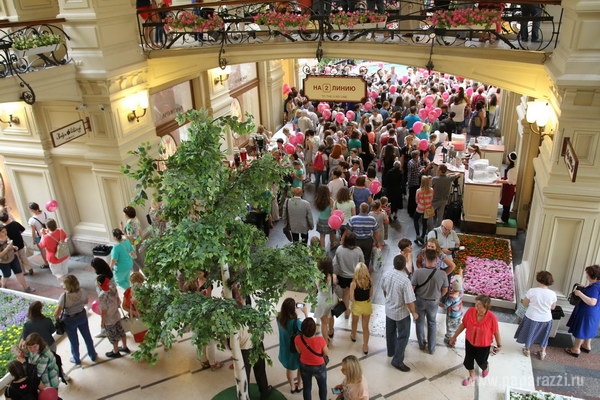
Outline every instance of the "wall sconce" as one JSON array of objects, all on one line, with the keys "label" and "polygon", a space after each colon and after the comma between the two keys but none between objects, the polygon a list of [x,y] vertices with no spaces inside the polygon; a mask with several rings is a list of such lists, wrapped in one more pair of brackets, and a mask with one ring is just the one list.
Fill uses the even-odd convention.
[{"label": "wall sconce", "polygon": [[[20,119],[16,116],[14,115],[16,107],[16,103],[5,103],[0,109],[0,122],[12,126],[13,124],[18,125],[20,124]],[[1,117],[5,115],[8,115],[8,120],[2,119],[4,118]]]},{"label": "wall sconce", "polygon": [[219,84],[224,85],[224,81],[225,83],[229,78],[231,72],[231,68],[227,65],[224,69],[220,70],[214,78],[214,83],[215,85]]},{"label": "wall sconce", "polygon": [[530,129],[535,133],[541,136],[544,136],[544,131],[552,113],[552,111],[547,101],[534,100],[534,101],[527,102],[527,106],[526,119],[529,124]]},{"label": "wall sconce", "polygon": [[144,91],[131,96],[126,100],[126,105],[131,111],[127,116],[128,121],[131,122],[135,121],[139,122],[139,119],[145,116],[147,111],[148,105],[148,94]]}]

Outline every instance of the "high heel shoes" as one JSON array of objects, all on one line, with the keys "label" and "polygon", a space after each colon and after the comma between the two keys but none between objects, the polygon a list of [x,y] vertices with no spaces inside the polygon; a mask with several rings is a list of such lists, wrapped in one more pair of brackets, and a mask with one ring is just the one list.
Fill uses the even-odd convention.
[{"label": "high heel shoes", "polygon": [[363,348],[362,349],[364,354],[367,355],[368,355],[369,350],[368,345],[363,345]]}]

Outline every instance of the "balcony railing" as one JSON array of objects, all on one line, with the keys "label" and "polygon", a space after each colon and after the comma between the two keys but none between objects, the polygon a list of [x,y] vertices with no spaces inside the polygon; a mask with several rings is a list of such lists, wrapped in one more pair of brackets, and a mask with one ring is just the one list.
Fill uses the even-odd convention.
[{"label": "balcony railing", "polygon": [[[496,8],[502,19],[500,23],[481,27],[469,25],[443,27],[431,25],[431,19],[435,13],[446,9],[437,0],[438,7],[424,7],[425,1],[385,2],[386,22],[377,24],[345,26],[339,24],[339,15],[347,10],[343,5],[353,0],[342,0],[331,2],[327,0],[314,0],[312,8],[303,7],[301,2],[253,2],[235,1],[196,4],[137,11],[141,45],[146,51],[211,46],[220,46],[222,52],[227,44],[242,44],[263,43],[273,40],[317,42],[316,56],[320,57],[321,43],[327,41],[342,42],[368,39],[383,43],[403,44],[477,47],[494,42],[500,47],[509,49],[543,51],[554,48],[557,44],[562,16],[562,8],[558,17],[554,17],[545,10],[546,5],[560,5],[560,0],[535,1],[531,0],[520,0],[519,4],[533,4],[540,9],[533,16],[517,5],[506,6],[498,0],[487,0],[492,9]],[[287,22],[285,27],[257,23],[256,17],[278,12],[281,18]],[[447,1],[451,9],[477,10],[477,3],[465,1]],[[535,30],[529,36],[536,37],[536,41],[522,41],[519,32],[523,29]],[[364,10],[365,2],[355,1],[354,10]],[[293,19],[299,19],[302,27],[294,27]],[[487,37],[491,42],[485,43]]]},{"label": "balcony railing", "polygon": [[35,95],[29,86],[20,75],[29,72],[67,64],[71,61],[66,43],[69,37],[59,25],[66,21],[63,19],[12,22],[0,21],[0,78],[15,76],[21,81],[21,86],[27,86],[29,90],[23,93],[23,100],[31,105],[35,101]]}]

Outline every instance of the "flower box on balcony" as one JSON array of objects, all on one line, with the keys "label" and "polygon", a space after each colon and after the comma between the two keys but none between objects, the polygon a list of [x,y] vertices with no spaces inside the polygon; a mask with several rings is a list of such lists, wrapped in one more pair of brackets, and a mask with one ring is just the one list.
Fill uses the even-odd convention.
[{"label": "flower box on balcony", "polygon": [[284,13],[278,12],[268,12],[270,13],[260,14],[254,16],[254,22],[258,25],[261,30],[277,31],[283,33],[284,33],[308,30],[311,24],[309,14],[301,14],[285,12]]},{"label": "flower box on balcony", "polygon": [[13,51],[17,58],[25,58],[26,56],[37,55],[45,53],[49,53],[55,51],[59,45],[56,44],[50,44],[52,45],[40,46],[36,47],[22,50],[14,49],[13,47]]},{"label": "flower box on balcony", "polygon": [[212,14],[206,17],[198,16],[191,12],[187,11],[184,11],[176,15],[167,17],[165,21],[165,28],[168,32],[191,33],[201,33],[205,32],[218,31],[224,29],[224,22],[222,18],[215,14]]},{"label": "flower box on balcony", "polygon": [[356,11],[354,12],[340,12],[332,14],[329,18],[329,22],[333,25],[342,30],[355,29],[368,29],[385,28],[388,15],[375,13],[370,11]]},{"label": "flower box on balcony", "polygon": [[431,17],[427,18],[426,22],[430,25],[438,28],[453,29],[472,29],[483,30],[492,29],[502,23],[502,13],[500,9],[470,8],[462,9],[440,10],[434,12]]}]

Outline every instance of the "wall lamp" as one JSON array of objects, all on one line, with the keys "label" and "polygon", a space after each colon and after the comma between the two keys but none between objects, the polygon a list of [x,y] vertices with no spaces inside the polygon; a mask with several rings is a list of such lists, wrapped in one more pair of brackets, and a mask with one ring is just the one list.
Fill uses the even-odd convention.
[{"label": "wall lamp", "polygon": [[552,111],[547,101],[536,100],[527,102],[526,120],[529,124],[530,129],[535,133],[541,136],[545,134],[544,130],[552,114]]},{"label": "wall lamp", "polygon": [[[17,103],[4,103],[0,109],[0,122],[12,126],[13,124],[18,125],[20,124],[20,119],[15,115],[15,111],[17,107]],[[6,116],[4,115],[8,115],[8,120],[3,119],[2,116]]]},{"label": "wall lamp", "polygon": [[128,97],[126,100],[126,107],[131,111],[127,114],[127,118],[129,122],[135,121],[139,122],[140,118],[144,117],[146,115],[149,102],[148,101],[148,94],[144,91]]},{"label": "wall lamp", "polygon": [[3,120],[0,116],[0,122],[8,125],[11,126],[14,124],[18,126],[20,122],[19,118],[11,114],[9,114],[9,117],[7,121]]},{"label": "wall lamp", "polygon": [[216,74],[219,74],[214,77],[214,83],[215,85],[219,84],[224,85],[224,81],[225,83],[229,78],[231,71],[231,67],[227,66],[219,72]]}]

